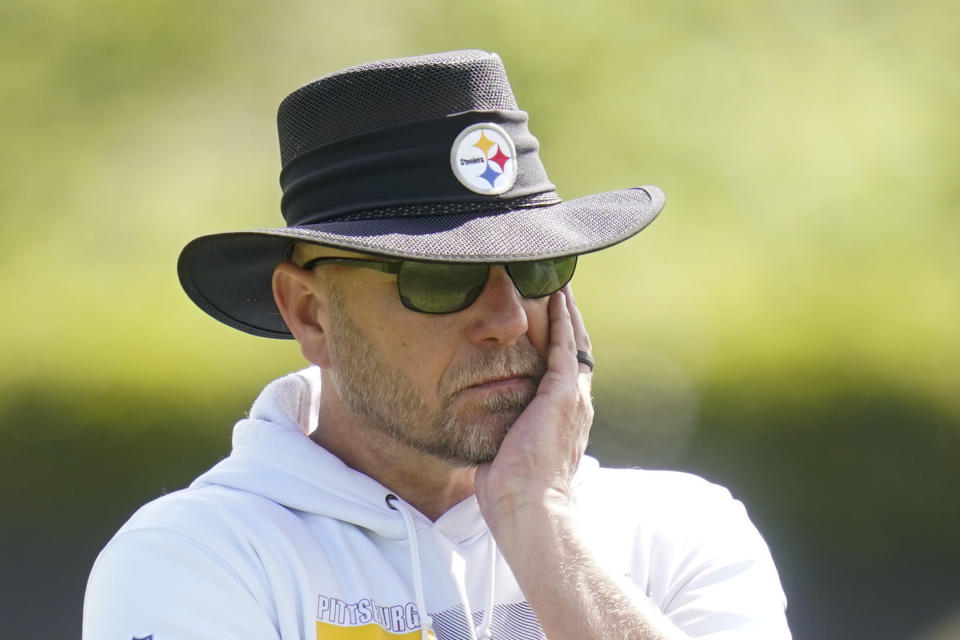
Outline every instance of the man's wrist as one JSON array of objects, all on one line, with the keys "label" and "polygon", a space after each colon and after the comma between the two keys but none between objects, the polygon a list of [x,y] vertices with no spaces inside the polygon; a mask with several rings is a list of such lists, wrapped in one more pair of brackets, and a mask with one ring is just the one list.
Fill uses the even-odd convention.
[{"label": "man's wrist", "polygon": [[[491,531],[498,540],[503,537],[510,541],[519,538],[532,540],[536,535],[530,536],[535,532],[554,532],[576,526],[572,499],[567,492],[554,488],[544,488],[534,489],[528,488],[523,491],[507,494],[487,504],[481,503],[481,511]],[[505,542],[500,542],[501,548]]]}]

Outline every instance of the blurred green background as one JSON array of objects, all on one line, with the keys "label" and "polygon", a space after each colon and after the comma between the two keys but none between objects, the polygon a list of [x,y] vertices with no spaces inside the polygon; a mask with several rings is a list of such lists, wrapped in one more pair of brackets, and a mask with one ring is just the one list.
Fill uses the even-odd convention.
[{"label": "blurred green background", "polygon": [[5,0],[0,6],[0,292],[0,437],[0,607],[5,637],[78,638],[85,577],[98,550],[138,505],[184,484],[229,451],[230,429],[266,382],[302,364],[296,346],[230,331],[192,306],[177,284],[174,265],[181,246],[199,234],[280,224],[275,109],[285,94],[321,74],[374,59],[469,47],[500,52],[522,108],[528,109],[551,178],[565,198],[637,184],[657,184],[669,195],[664,216],[635,240],[583,259],[575,282],[599,361],[592,452],[609,464],[686,469],[726,485],[745,502],[778,561],[796,639],[960,639],[960,391],[960,216],[960,36],[960,4],[948,0],[803,2],[505,2],[214,2]]}]

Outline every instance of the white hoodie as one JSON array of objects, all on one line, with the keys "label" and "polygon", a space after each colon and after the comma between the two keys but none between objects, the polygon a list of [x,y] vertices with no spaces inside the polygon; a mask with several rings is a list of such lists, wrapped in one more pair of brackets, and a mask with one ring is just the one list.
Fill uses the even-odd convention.
[{"label": "white hoodie", "polygon": [[[313,367],[272,382],[234,429],[232,453],[186,489],[165,496],[139,509],[111,540],[95,562],[87,587],[83,625],[84,640],[203,639],[415,640],[544,639],[539,623],[498,550],[472,496],[432,522],[371,478],[352,469],[307,437],[316,422],[320,372]],[[687,473],[600,469],[593,458],[585,458],[575,478],[575,494],[593,550],[610,571],[625,575],[679,627],[695,638],[776,640],[790,637],[784,616],[785,600],[769,551],[740,504],[726,490]]]}]

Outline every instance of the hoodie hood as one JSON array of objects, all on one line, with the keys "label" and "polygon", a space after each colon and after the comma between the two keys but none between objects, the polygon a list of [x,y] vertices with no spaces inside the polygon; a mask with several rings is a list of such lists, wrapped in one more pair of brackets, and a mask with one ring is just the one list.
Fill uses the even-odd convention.
[{"label": "hoodie hood", "polygon": [[238,422],[233,431],[231,455],[197,478],[190,487],[197,488],[210,485],[219,485],[259,495],[293,510],[330,517],[362,527],[385,537],[399,539],[405,537],[404,524],[384,501],[390,490],[366,475],[347,466],[338,458],[313,442],[307,435],[316,427],[320,385],[320,368],[311,367],[273,381],[262,392],[252,406],[249,417]]}]

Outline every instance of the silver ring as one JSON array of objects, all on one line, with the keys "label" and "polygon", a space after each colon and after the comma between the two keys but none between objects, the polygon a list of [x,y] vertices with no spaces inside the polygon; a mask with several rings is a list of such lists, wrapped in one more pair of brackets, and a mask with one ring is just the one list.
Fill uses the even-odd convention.
[{"label": "silver ring", "polygon": [[579,363],[585,364],[589,368],[590,372],[593,372],[595,366],[595,362],[593,358],[590,353],[581,350],[577,350],[576,357]]}]

